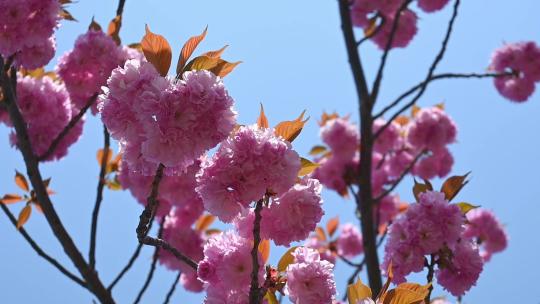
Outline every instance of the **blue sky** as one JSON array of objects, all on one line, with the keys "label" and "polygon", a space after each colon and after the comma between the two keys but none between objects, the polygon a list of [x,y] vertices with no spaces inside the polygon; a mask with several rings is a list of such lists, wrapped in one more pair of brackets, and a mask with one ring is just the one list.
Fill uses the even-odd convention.
[{"label": "blue sky", "polygon": [[[209,26],[209,34],[200,49],[211,50],[230,44],[224,57],[233,61],[244,61],[224,82],[235,100],[241,124],[254,122],[258,113],[259,103],[263,102],[271,124],[295,117],[306,108],[311,119],[294,146],[303,156],[319,141],[316,120],[324,110],[350,114],[357,121],[356,97],[342,38],[336,1],[175,1],[127,0],[121,36],[125,43],[138,42],[143,35],[145,23],[168,39],[174,50],[173,63],[185,39]],[[540,297],[531,291],[540,278],[536,261],[540,247],[540,240],[532,227],[540,218],[538,175],[540,168],[538,131],[540,127],[540,95],[538,91],[526,104],[512,104],[498,95],[490,80],[451,80],[433,83],[420,101],[422,107],[445,101],[446,108],[459,127],[458,142],[451,147],[456,163],[452,172],[456,174],[472,171],[471,181],[458,198],[494,210],[506,227],[510,236],[509,248],[487,264],[476,287],[464,297],[464,303],[485,303],[511,299],[515,302],[539,303]],[[533,0],[507,1],[484,1],[464,1],[447,55],[438,72],[482,72],[486,68],[491,52],[505,42],[532,40],[540,42],[539,20],[540,2]],[[3,215],[0,215],[0,285],[3,291],[0,297],[1,303],[91,303],[91,295],[67,279],[36,255]],[[62,161],[42,165],[43,176],[53,176],[51,187],[57,192],[53,199],[57,211],[83,253],[87,254],[91,211],[94,204],[98,170],[94,152],[102,146],[102,133],[99,118],[88,116],[83,136]],[[100,275],[107,284],[125,263],[136,246],[135,228],[141,208],[127,192],[106,191],[98,229],[97,266]],[[379,102],[384,104],[425,77],[427,68],[438,49],[451,10],[448,6],[443,12],[429,15],[420,14],[419,33],[408,48],[391,52]],[[75,38],[86,30],[92,16],[104,26],[114,16],[116,0],[81,1],[69,8],[79,23],[63,23],[57,33],[58,55],[72,48]],[[0,127],[0,193],[17,191],[12,179],[15,170],[24,171],[21,154],[8,145],[8,129]],[[132,303],[148,271],[153,249],[145,248],[134,268],[113,292],[118,303]],[[54,238],[42,215],[35,213],[25,227],[43,248],[71,268],[71,264]],[[152,283],[142,303],[161,303],[175,275],[160,266]],[[326,213],[325,220],[339,214],[343,221],[354,221],[352,201],[341,199],[328,191],[324,193]],[[368,76],[372,77],[379,63],[380,53],[370,42],[360,49]],[[201,297],[179,289],[171,303],[201,303]],[[339,290],[341,294],[350,270],[341,263],[335,268]],[[412,179],[407,178],[397,190],[403,199],[411,200]],[[275,263],[284,249],[272,250],[271,260]],[[425,282],[425,274],[412,277],[419,282]],[[17,213],[22,206],[12,206],[12,212]],[[445,294],[442,290],[436,289],[434,295]]]}]

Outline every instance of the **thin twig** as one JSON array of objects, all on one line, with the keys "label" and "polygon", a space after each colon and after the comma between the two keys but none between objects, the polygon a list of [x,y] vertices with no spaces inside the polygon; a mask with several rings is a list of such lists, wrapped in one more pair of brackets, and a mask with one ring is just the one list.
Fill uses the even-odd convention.
[{"label": "thin twig", "polygon": [[[153,255],[152,261],[149,272],[141,290],[140,290],[134,303],[135,304],[139,303],[142,298],[142,297],[149,286],[153,278],[154,273],[156,268],[157,262],[159,255],[159,247],[156,246]],[[163,226],[164,228],[163,222],[165,221],[162,221],[159,228],[158,234],[158,238],[161,238],[163,231]]]},{"label": "thin twig", "polygon": [[[428,268],[427,280],[428,284],[432,283],[433,282],[434,273],[435,259],[433,253],[430,257],[430,262],[425,264]],[[429,286],[428,293],[425,299],[425,303],[430,303],[430,299],[433,288],[433,286],[432,284]]]},{"label": "thin twig", "polygon": [[[24,227],[20,227],[18,230],[23,237],[36,252],[40,256],[50,263],[62,273],[79,285],[84,288],[87,289],[86,283],[81,279],[72,273],[63,266],[57,261],[42,250],[40,247],[25,230]],[[11,222],[16,228],[17,224],[17,220],[13,214],[10,211],[8,207],[1,203],[0,202],[0,206]]]},{"label": "thin twig", "polygon": [[103,198],[103,192],[106,180],[105,181],[105,176],[107,172],[108,158],[109,153],[113,153],[110,150],[110,136],[107,128],[103,124],[104,139],[104,143],[99,176],[99,180],[98,182],[96,200],[92,216],[91,227],[90,245],[89,254],[89,264],[91,268],[95,269],[95,262],[96,264],[95,256],[96,244],[97,228],[99,212],[100,208]]},{"label": "thin twig", "polygon": [[418,93],[414,97],[411,101],[394,114],[383,127],[379,129],[375,135],[376,139],[399,115],[411,107],[419,100],[426,90],[429,83],[429,81],[432,77],[438,65],[442,60],[446,51],[453,29],[454,24],[457,17],[460,3],[460,0],[456,0],[454,6],[452,15],[450,20],[448,26],[441,48],[431,66],[424,81],[421,86]]},{"label": "thin twig", "polygon": [[171,298],[175,291],[176,287],[178,284],[181,274],[181,272],[178,272],[173,283],[170,288],[163,303],[166,304],[168,304],[169,303]]},{"label": "thin twig", "polygon": [[[515,74],[511,72],[507,72],[505,73],[447,73],[435,75],[428,79],[427,82],[430,83],[437,80],[448,79],[474,79],[495,78],[500,77],[511,76]],[[390,110],[396,106],[404,99],[422,87],[426,81],[425,80],[407,90],[391,103],[385,107],[377,114],[373,117],[376,119],[381,117]]]},{"label": "thin twig", "polygon": [[0,81],[8,108],[11,121],[15,128],[17,139],[17,145],[23,156],[29,178],[36,195],[38,201],[39,201],[46,219],[55,236],[62,246],[65,252],[71,260],[83,278],[87,283],[88,289],[103,303],[114,303],[112,296],[105,288],[98,275],[94,270],[90,268],[78,248],[65,228],[56,212],[48,194],[39,169],[39,163],[36,156],[33,152],[25,122],[18,107],[15,93],[13,88],[16,84],[16,72],[11,68],[11,79],[6,73],[3,59],[0,55]]},{"label": "thin twig", "polygon": [[344,256],[339,254],[336,255],[344,262],[350,266],[355,267],[362,267],[362,264],[360,263],[356,263],[350,260]]},{"label": "thin twig", "polygon": [[392,47],[396,33],[398,29],[399,25],[399,21],[401,17],[402,12],[406,10],[408,6],[413,0],[408,0],[402,3],[402,4],[396,12],[394,18],[390,34],[383,53],[382,55],[380,64],[373,84],[371,97],[372,105],[376,102],[380,89],[384,71],[388,56]]},{"label": "thin twig", "polygon": [[259,274],[259,252],[258,248],[261,240],[260,233],[260,225],[262,217],[261,212],[266,198],[257,201],[254,212],[255,216],[253,228],[253,239],[254,237],[253,247],[251,251],[252,264],[251,281],[249,296],[249,304],[259,304],[260,302],[261,294],[259,286],[259,282],[258,278]]},{"label": "thin twig", "polygon": [[399,177],[394,181],[392,185],[388,188],[381,194],[374,199],[375,202],[379,202],[381,200],[393,191],[400,183],[403,179],[412,169],[421,157],[423,155],[427,152],[426,150],[422,150],[421,152],[416,155],[416,156],[411,162],[403,171]]},{"label": "thin twig", "polygon": [[46,152],[39,156],[37,160],[42,161],[48,159],[54,152],[60,143],[64,138],[76,125],[83,117],[88,110],[95,102],[97,98],[98,94],[94,94],[80,110],[78,114],[72,118],[64,128],[54,139],[49,147]]}]

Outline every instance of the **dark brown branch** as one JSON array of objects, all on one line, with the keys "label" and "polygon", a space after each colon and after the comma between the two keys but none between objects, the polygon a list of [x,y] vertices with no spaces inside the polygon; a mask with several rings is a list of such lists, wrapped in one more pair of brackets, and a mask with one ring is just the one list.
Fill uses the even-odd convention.
[{"label": "dark brown branch", "polygon": [[8,108],[11,121],[15,129],[17,137],[17,145],[23,156],[29,178],[36,195],[38,201],[39,201],[46,219],[53,233],[62,246],[65,252],[71,260],[86,282],[89,290],[103,303],[114,303],[112,296],[103,285],[96,272],[90,268],[69,234],[66,230],[56,212],[51,201],[39,169],[39,163],[37,158],[34,154],[29,138],[25,122],[18,107],[15,94],[12,83],[16,83],[16,71],[11,70],[11,80],[5,71],[3,58],[0,57],[0,81]]},{"label": "dark brown branch", "polygon": [[344,255],[337,254],[338,257],[344,262],[348,265],[354,267],[359,268],[363,266],[362,263],[356,263],[343,256]]},{"label": "dark brown branch", "polygon": [[339,0],[340,14],[342,25],[342,29],[350,65],[357,91],[359,108],[361,142],[360,143],[361,151],[360,151],[359,174],[360,185],[359,190],[359,194],[355,195],[357,207],[357,213],[360,212],[360,221],[363,239],[369,283],[374,294],[378,293],[382,286],[382,282],[376,245],[376,233],[374,225],[373,212],[372,206],[373,200],[371,181],[372,161],[373,135],[372,130],[373,126],[372,109],[372,104],[359,54],[358,54],[351,20],[349,2],[346,0]]},{"label": "dark brown branch", "polygon": [[379,202],[381,200],[393,191],[400,183],[407,174],[411,171],[414,166],[418,161],[422,155],[424,155],[427,151],[424,150],[419,153],[416,156],[411,162],[404,170],[398,178],[394,181],[392,185],[388,188],[381,194],[374,199],[375,202]]},{"label": "dark brown branch", "polygon": [[[433,282],[434,272],[435,260],[434,255],[431,255],[430,257],[430,261],[428,264],[426,260],[426,265],[428,268],[427,280],[428,284]],[[433,285],[430,285],[429,288],[428,294],[427,294],[425,299],[425,303],[430,303],[430,299],[433,288]]]},{"label": "dark brown branch", "polygon": [[[85,289],[87,289],[86,283],[68,270],[57,261],[42,250],[38,244],[33,240],[22,226],[18,231],[34,250],[37,254],[43,258],[56,268],[63,274]],[[0,202],[0,206],[11,222],[16,228],[17,224],[17,220],[13,214],[10,211],[8,207],[1,203]]]},{"label": "dark brown branch", "polygon": [[253,236],[254,240],[253,247],[251,251],[252,264],[251,281],[249,296],[249,304],[260,304],[261,294],[259,284],[258,276],[259,272],[259,252],[258,248],[261,240],[260,235],[260,225],[262,217],[261,212],[265,199],[260,199],[256,204],[254,214],[255,212],[255,216],[253,228]]},{"label": "dark brown branch", "polygon": [[376,139],[392,122],[394,120],[405,111],[411,107],[419,100],[426,90],[428,86],[430,80],[433,76],[434,72],[438,65],[442,60],[446,51],[453,29],[454,24],[457,17],[460,3],[460,0],[456,0],[453,8],[453,12],[450,20],[448,26],[445,36],[440,49],[435,59],[430,67],[429,71],[418,92],[409,103],[405,105],[391,117],[385,125],[376,132],[375,137]]},{"label": "dark brown branch", "polygon": [[394,19],[389,37],[382,55],[381,60],[378,71],[376,75],[372,89],[371,99],[373,104],[376,102],[380,89],[384,71],[387,60],[394,41],[395,36],[399,26],[399,21],[401,17],[402,12],[406,10],[408,6],[413,0],[405,0],[396,12],[394,16]]},{"label": "dark brown branch", "polygon": [[163,303],[166,304],[168,304],[169,303],[171,299],[179,282],[181,274],[181,272],[178,272],[173,283],[170,288]]},{"label": "dark brown branch", "polygon": [[[134,303],[135,304],[139,303],[142,298],[142,297],[149,286],[153,278],[154,273],[156,268],[157,262],[159,255],[159,247],[156,246],[154,252],[149,272],[141,290],[140,290]],[[159,228],[158,234],[158,238],[162,238],[163,228],[163,222],[165,221],[162,221]]]},{"label": "dark brown branch", "polygon": [[82,118],[88,110],[95,102],[97,98],[97,93],[88,100],[86,104],[82,107],[77,115],[71,118],[69,122],[64,128],[56,137],[52,142],[47,151],[38,158],[39,161],[42,161],[50,157],[54,152],[60,143],[64,138],[76,125]]},{"label": "dark brown branch", "polygon": [[116,13],[117,16],[121,16],[123,13],[124,8],[125,4],[125,0],[119,0],[119,1]]},{"label": "dark brown branch", "polygon": [[96,240],[98,219],[100,207],[103,199],[103,192],[106,180],[105,181],[105,176],[107,172],[108,158],[108,154],[111,153],[110,148],[110,136],[107,128],[103,125],[104,139],[103,153],[102,156],[97,191],[96,200],[92,216],[91,229],[90,243],[89,256],[89,264],[91,268],[95,269],[95,258]]},{"label": "dark brown branch", "polygon": [[[428,79],[427,82],[430,83],[437,80],[448,79],[474,79],[495,78],[499,77],[512,76],[514,73],[509,72],[507,73],[447,73],[435,75]],[[391,103],[385,107],[377,114],[373,117],[376,119],[381,117],[390,110],[396,106],[404,99],[412,94],[422,87],[426,81],[425,80],[407,90]],[[404,111],[408,109],[408,106]]]}]

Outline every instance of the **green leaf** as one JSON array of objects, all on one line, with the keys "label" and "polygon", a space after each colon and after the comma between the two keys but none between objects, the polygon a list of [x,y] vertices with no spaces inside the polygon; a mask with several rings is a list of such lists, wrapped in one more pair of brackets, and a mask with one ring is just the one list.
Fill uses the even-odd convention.
[{"label": "green leaf", "polygon": [[460,209],[463,215],[467,214],[470,211],[474,209],[479,208],[480,206],[469,204],[471,203],[463,202],[458,202],[460,203],[456,203],[456,204]]},{"label": "green leaf", "polygon": [[298,176],[302,176],[307,175],[311,173],[317,168],[320,166],[319,164],[311,162],[310,160],[303,158],[301,158],[301,168],[298,173]]}]

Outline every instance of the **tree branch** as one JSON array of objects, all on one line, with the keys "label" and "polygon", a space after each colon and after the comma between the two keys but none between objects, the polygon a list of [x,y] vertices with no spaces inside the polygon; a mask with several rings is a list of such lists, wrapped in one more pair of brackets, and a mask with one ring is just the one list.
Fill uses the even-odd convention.
[{"label": "tree branch", "polygon": [[[428,268],[427,280],[428,284],[433,282],[434,273],[435,259],[433,253],[430,257],[430,261],[428,264],[426,260],[426,265]],[[426,296],[425,301],[425,303],[430,303],[430,299],[433,288],[433,285],[430,285],[428,293]]]},{"label": "tree branch", "polygon": [[394,16],[394,20],[392,26],[389,38],[386,44],[384,51],[382,55],[381,60],[378,71],[376,75],[372,89],[371,99],[373,104],[375,104],[379,93],[384,71],[388,56],[392,47],[392,44],[394,40],[397,30],[399,26],[399,22],[402,12],[406,10],[408,6],[413,0],[405,0],[396,12]]},{"label": "tree branch", "polygon": [[258,248],[261,240],[260,235],[260,225],[262,217],[261,215],[261,211],[263,207],[263,202],[267,200],[266,198],[260,200],[256,203],[255,210],[255,216],[253,228],[253,236],[254,240],[253,247],[251,251],[252,264],[251,281],[249,296],[249,304],[260,304],[261,294],[259,284],[258,276],[259,272],[259,252]]},{"label": "tree branch", "polygon": [[[38,244],[34,241],[24,228],[23,226],[18,229],[19,232],[34,250],[37,254],[43,258],[56,268],[63,274],[85,289],[87,289],[86,283],[68,270],[57,261],[42,250]],[[0,202],[0,206],[11,222],[16,228],[17,224],[17,220],[13,214],[10,211],[8,207],[1,203]]]},{"label": "tree branch", "polygon": [[[154,252],[149,272],[141,290],[140,290],[134,303],[135,304],[139,303],[142,298],[143,295],[149,286],[154,274],[156,267],[157,262],[159,255],[159,247],[156,246]],[[164,220],[163,220],[160,225],[158,233],[158,238],[161,238],[163,231],[163,226]]]},{"label": "tree branch", "polygon": [[107,128],[103,124],[104,140],[104,144],[98,183],[97,190],[96,200],[92,216],[91,227],[90,245],[89,254],[89,264],[92,269],[95,269],[95,259],[96,239],[98,219],[100,207],[103,199],[103,192],[105,184],[105,176],[107,172],[108,158],[108,154],[111,153],[110,148],[110,136]]},{"label": "tree branch", "polygon": [[11,68],[11,80],[5,71],[4,60],[0,55],[0,81],[8,108],[11,121],[16,130],[17,140],[17,145],[23,156],[27,171],[28,176],[44,214],[55,236],[62,246],[65,252],[72,261],[86,282],[89,289],[102,303],[115,303],[111,295],[102,284],[97,273],[90,268],[69,234],[66,230],[57,214],[49,197],[40,172],[38,159],[34,154],[29,138],[25,122],[18,107],[15,94],[12,83],[16,84],[16,72]]},{"label": "tree branch", "polygon": [[125,4],[125,0],[119,0],[119,1],[116,13],[117,16],[121,16],[123,13],[124,8]]},{"label": "tree branch", "polygon": [[171,298],[175,291],[176,287],[177,286],[180,279],[181,273],[182,272],[178,272],[178,273],[175,278],[175,279],[168,292],[164,301],[164,304],[168,304],[169,303]]},{"label": "tree branch", "polygon": [[452,33],[454,24],[458,14],[459,4],[460,6],[460,0],[456,0],[453,8],[453,12],[440,50],[432,64],[424,81],[419,89],[419,91],[409,103],[404,106],[397,112],[393,115],[383,127],[379,129],[375,135],[376,139],[392,122],[395,119],[419,100],[426,90],[430,80],[433,75],[435,70],[440,62],[443,58],[448,44]]},{"label": "tree branch", "polygon": [[38,157],[38,161],[42,161],[50,157],[54,152],[60,143],[64,138],[76,125],[82,118],[88,110],[95,102],[97,99],[98,94],[94,94],[80,110],[76,116],[72,117],[68,124],[64,128],[56,137],[51,143],[51,144],[45,153]]},{"label": "tree branch", "polygon": [[[377,114],[373,117],[376,119],[381,117],[390,110],[396,106],[404,99],[412,94],[423,86],[426,82],[430,83],[437,80],[448,79],[474,79],[495,78],[500,77],[511,76],[515,74],[511,72],[505,73],[447,73],[435,75],[428,79],[412,87],[401,95],[395,100],[391,103],[385,107]],[[404,111],[408,109],[407,107]]]}]

